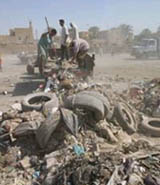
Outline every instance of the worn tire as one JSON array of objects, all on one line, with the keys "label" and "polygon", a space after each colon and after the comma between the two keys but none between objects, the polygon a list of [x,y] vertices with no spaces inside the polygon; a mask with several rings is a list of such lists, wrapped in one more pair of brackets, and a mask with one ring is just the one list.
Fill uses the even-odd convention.
[{"label": "worn tire", "polygon": [[114,107],[110,107],[110,109],[106,116],[106,120],[109,121],[113,121],[114,117]]},{"label": "worn tire", "polygon": [[[132,115],[130,109],[123,103],[118,103],[118,104],[115,108],[114,117],[115,115],[116,119],[119,124],[123,129],[124,130],[129,134],[132,134],[136,132],[136,124],[134,116]],[[126,118],[127,116],[127,120]]]},{"label": "worn tire", "polygon": [[67,109],[61,108],[60,110],[62,117],[63,123],[64,121],[65,126],[70,134],[74,135],[76,137],[78,133],[79,122],[78,119],[77,115],[72,112],[72,111]]},{"label": "worn tire", "polygon": [[45,116],[49,116],[47,115],[52,112],[53,108],[58,108],[59,106],[59,101],[56,95],[57,94],[52,94],[52,99],[44,104],[43,106],[42,104],[42,111]]},{"label": "worn tire", "polygon": [[109,114],[110,110],[110,103],[107,97],[104,96],[98,92],[94,91],[83,91],[77,94],[87,94],[91,96],[95,97],[101,101],[102,101],[102,102],[104,106],[105,112],[105,117]]},{"label": "worn tire", "polygon": [[68,97],[66,101],[65,102],[65,107],[68,108],[74,109],[75,108],[79,108],[91,111],[93,112],[97,121],[102,120],[105,118],[105,111],[104,106],[101,100],[97,99],[97,98],[87,94],[79,94],[72,96]]},{"label": "worn tire", "polygon": [[30,122],[26,122],[22,123],[15,128],[12,133],[15,138],[17,137],[26,136],[32,135],[35,134],[36,130],[39,128],[40,124],[39,122],[32,121]]},{"label": "worn tire", "polygon": [[42,103],[38,104],[34,104],[40,101],[41,100],[46,101],[44,102],[49,101],[52,99],[53,95],[54,94],[46,93],[41,92],[43,93],[38,93],[30,94],[25,97],[22,102],[22,110],[25,111],[30,111],[34,110],[39,111],[41,110],[43,105]]},{"label": "worn tire", "polygon": [[38,130],[36,132],[36,138],[37,142],[42,149],[45,148],[45,147],[47,144],[52,134],[57,127],[59,123],[61,118],[60,113],[60,111],[58,111],[52,114],[49,115],[51,116],[48,116],[44,123],[42,123]]},{"label": "worn tire", "polygon": [[143,119],[141,123],[139,125],[139,130],[144,133],[151,136],[156,137],[160,137],[160,118],[155,118],[143,117]]}]

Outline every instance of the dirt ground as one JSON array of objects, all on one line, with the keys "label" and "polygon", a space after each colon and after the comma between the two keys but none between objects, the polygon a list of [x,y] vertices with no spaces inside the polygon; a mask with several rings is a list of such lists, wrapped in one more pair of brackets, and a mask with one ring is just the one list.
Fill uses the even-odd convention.
[{"label": "dirt ground", "polygon": [[[38,71],[34,76],[30,76],[26,74],[26,66],[20,62],[18,58],[14,55],[3,56],[3,70],[0,74],[0,111],[4,111],[8,109],[14,102],[19,101],[26,95],[36,90],[40,84],[44,81],[38,74]],[[96,60],[95,79],[99,75],[107,77],[114,77],[118,76],[126,79],[126,81],[131,80],[136,80],[151,79],[160,76],[159,72],[160,70],[160,61],[155,59],[151,60],[136,60],[132,57],[127,54],[121,54],[113,56],[109,55],[106,55],[102,57],[98,56],[97,55]],[[7,91],[7,95],[4,95],[3,91]]]}]

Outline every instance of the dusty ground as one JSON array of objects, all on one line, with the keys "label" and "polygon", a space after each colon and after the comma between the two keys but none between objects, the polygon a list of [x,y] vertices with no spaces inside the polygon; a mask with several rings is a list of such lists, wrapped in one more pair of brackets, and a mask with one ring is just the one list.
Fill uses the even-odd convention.
[{"label": "dusty ground", "polygon": [[[26,66],[20,62],[18,58],[17,57],[12,55],[8,55],[3,57],[3,72],[0,72],[0,111],[3,111],[8,109],[10,105],[12,105],[15,101],[19,101],[27,94],[32,92],[37,89],[39,84],[43,83],[43,79],[39,79],[38,73],[34,76],[28,76],[26,73]],[[118,75],[118,76],[123,77],[127,80],[136,80],[151,79],[160,76],[159,71],[160,73],[160,61],[158,60],[136,60],[132,57],[127,54],[120,54],[122,55],[109,56],[111,55],[106,55],[102,57],[97,57],[96,60],[96,65],[95,76],[100,75],[115,77]],[[2,94],[5,90],[9,93],[6,95]]]}]

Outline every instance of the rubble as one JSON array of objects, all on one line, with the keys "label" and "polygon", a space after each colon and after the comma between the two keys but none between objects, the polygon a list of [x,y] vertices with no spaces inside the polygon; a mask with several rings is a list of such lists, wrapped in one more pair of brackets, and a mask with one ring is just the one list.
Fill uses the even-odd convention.
[{"label": "rubble", "polygon": [[[159,184],[160,172],[160,167],[159,163],[160,157],[160,149],[158,144],[150,144],[151,137],[160,137],[159,126],[159,116],[158,112],[160,104],[159,99],[159,80],[153,80],[150,82],[143,82],[135,84],[131,82],[131,86],[120,93],[114,89],[114,83],[123,83],[125,80],[118,77],[115,79],[109,79],[104,83],[93,80],[84,81],[84,76],[77,71],[75,67],[62,66],[62,69],[52,70],[46,73],[46,81],[37,91],[44,91],[34,93],[26,96],[22,102],[12,105],[12,110],[0,113],[0,174],[1,184],[25,184],[60,185],[64,184],[77,185],[89,185],[93,184],[100,185],[104,184],[111,185],[117,185],[121,184],[130,185],[136,185]],[[142,139],[147,135],[147,141]]]}]

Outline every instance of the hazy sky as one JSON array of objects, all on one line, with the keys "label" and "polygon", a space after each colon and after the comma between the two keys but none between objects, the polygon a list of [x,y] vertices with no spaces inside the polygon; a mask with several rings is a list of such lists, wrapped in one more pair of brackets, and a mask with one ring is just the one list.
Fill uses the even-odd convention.
[{"label": "hazy sky", "polygon": [[160,26],[160,0],[0,0],[0,34],[4,34],[8,33],[8,28],[20,27],[24,27],[28,26],[28,21],[32,19],[34,29],[37,29],[39,34],[43,32],[46,28],[44,17],[47,16],[49,21],[50,26],[55,27],[59,30],[58,19],[63,18],[67,21],[67,25],[71,21],[75,22],[78,26],[80,30],[85,30],[89,27],[95,25],[99,26],[102,29],[108,29],[112,27],[115,27],[123,23],[132,25],[136,33],[147,27],[154,31]]}]

